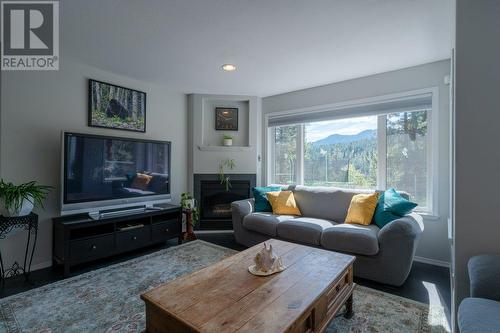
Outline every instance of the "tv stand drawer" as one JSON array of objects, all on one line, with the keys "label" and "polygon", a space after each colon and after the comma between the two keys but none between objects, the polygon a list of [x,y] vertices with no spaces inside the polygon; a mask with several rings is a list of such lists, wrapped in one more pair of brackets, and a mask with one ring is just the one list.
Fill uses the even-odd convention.
[{"label": "tv stand drawer", "polygon": [[152,224],[152,237],[154,242],[167,240],[167,239],[175,237],[181,232],[180,227],[180,223],[178,219],[173,219],[175,220],[171,220],[159,223]]},{"label": "tv stand drawer", "polygon": [[116,245],[118,251],[124,251],[138,248],[142,247],[146,245],[150,242],[150,230],[149,226],[144,226],[144,227],[133,229],[129,231],[117,232],[116,237]]},{"label": "tv stand drawer", "polygon": [[90,259],[95,259],[107,256],[114,250],[114,238],[112,234],[111,235],[107,235],[96,237],[89,239],[72,241],[70,244],[70,258],[73,263],[86,261]]}]

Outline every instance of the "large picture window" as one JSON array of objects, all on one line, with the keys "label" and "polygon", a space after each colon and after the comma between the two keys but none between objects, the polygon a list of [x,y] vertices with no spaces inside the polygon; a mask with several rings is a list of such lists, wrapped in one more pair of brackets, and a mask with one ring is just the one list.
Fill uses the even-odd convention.
[{"label": "large picture window", "polygon": [[330,186],[352,188],[375,188],[377,184],[377,116],[308,123],[304,125],[305,144],[304,149],[304,184],[311,186]]},{"label": "large picture window", "polygon": [[379,114],[366,116],[344,117],[338,119],[304,122],[293,124],[270,126],[271,141],[271,169],[270,182],[282,184],[301,184],[311,186],[327,186],[356,189],[383,189],[392,188],[409,193],[411,199],[419,204],[419,211],[431,212],[430,154],[429,125],[431,107]]}]

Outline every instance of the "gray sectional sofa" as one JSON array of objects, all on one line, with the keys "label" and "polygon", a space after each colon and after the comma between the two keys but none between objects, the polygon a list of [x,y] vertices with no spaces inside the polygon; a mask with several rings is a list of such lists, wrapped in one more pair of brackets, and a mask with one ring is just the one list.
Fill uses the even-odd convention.
[{"label": "gray sectional sofa", "polygon": [[366,192],[333,188],[298,186],[290,186],[288,189],[293,191],[297,204],[302,212],[302,216],[275,215],[267,212],[254,212],[254,199],[232,202],[232,220],[236,242],[246,246],[251,246],[271,238],[276,238],[323,248],[329,250],[355,255],[354,272],[356,276],[387,284],[398,286],[404,283],[409,273],[419,238],[423,230],[422,218],[418,214],[412,213],[390,223],[380,229],[374,224],[367,226],[343,223],[353,195]]}]

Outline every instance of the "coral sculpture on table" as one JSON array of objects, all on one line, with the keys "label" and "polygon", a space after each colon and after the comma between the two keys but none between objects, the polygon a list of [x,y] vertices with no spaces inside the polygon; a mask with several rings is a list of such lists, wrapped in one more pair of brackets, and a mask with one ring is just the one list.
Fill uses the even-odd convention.
[{"label": "coral sculpture on table", "polygon": [[272,244],[271,246],[270,244],[268,249],[265,242],[263,249],[258,253],[254,259],[255,264],[254,269],[255,271],[263,273],[268,273],[270,274],[284,270],[284,266],[281,257],[276,256],[273,252]]}]

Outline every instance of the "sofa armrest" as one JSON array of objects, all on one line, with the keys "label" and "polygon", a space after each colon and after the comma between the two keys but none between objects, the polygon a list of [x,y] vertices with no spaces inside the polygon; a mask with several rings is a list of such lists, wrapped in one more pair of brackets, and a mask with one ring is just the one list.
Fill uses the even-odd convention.
[{"label": "sofa armrest", "polygon": [[468,270],[470,281],[470,291],[471,297],[492,299],[493,300],[500,301],[500,255],[487,254],[471,257],[468,263]]},{"label": "sofa armrest", "polygon": [[247,215],[253,212],[254,210],[254,200],[255,199],[252,198],[233,202],[232,201],[231,206],[233,214],[236,213],[242,218]]},{"label": "sofa armrest", "polygon": [[411,213],[387,224],[378,233],[379,248],[378,259],[380,263],[380,267],[373,267],[374,270],[378,270],[383,269],[383,273],[385,282],[395,286],[399,286],[403,284],[408,276],[411,269],[418,242],[422,233],[424,228],[422,218],[419,214]]},{"label": "sofa armrest", "polygon": [[233,229],[236,231],[243,227],[242,226],[243,219],[246,215],[251,214],[254,210],[254,198],[244,199],[246,200],[235,201],[231,203],[232,217]]},{"label": "sofa armrest", "polygon": [[382,228],[379,233],[379,241],[382,243],[393,239],[404,238],[411,238],[418,239],[423,231],[424,230],[423,219],[419,214],[411,213],[389,223]]}]

